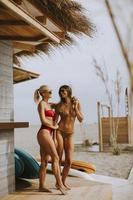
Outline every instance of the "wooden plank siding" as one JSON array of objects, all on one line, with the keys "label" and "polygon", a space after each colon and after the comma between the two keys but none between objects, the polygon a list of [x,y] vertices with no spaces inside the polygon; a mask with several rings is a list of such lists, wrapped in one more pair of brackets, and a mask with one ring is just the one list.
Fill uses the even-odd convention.
[{"label": "wooden plank siding", "polygon": [[[128,127],[129,129],[128,120],[129,122],[128,117],[118,117],[120,118],[115,117],[114,119],[113,117],[115,125],[117,121],[118,118],[119,120],[118,131],[117,142],[120,143],[128,143],[129,141],[129,135],[128,137],[129,132]],[[109,143],[110,131],[109,118],[104,118],[106,117],[102,118],[101,119],[102,125],[102,129],[103,143]]]},{"label": "wooden plank siding", "polygon": [[[14,120],[13,111],[13,82],[12,57],[13,53],[12,42],[8,41],[0,41],[0,122],[6,121],[10,121]],[[15,190],[15,182],[14,161],[14,133],[13,129],[11,130],[0,130],[0,182],[0,197],[5,195]]]}]

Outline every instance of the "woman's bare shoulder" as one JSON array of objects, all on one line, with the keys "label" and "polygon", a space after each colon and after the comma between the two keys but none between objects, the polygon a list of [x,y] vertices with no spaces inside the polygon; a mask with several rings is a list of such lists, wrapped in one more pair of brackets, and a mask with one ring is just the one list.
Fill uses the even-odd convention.
[{"label": "woman's bare shoulder", "polygon": [[38,105],[38,109],[42,108],[46,108],[44,107],[46,106],[44,101],[42,100],[41,100]]}]

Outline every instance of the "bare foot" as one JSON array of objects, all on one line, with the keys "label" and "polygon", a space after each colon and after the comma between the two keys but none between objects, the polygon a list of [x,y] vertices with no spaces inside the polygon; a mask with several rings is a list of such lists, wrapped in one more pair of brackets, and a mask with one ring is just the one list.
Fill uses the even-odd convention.
[{"label": "bare foot", "polygon": [[63,186],[65,185],[59,186],[56,182],[55,187],[58,189],[56,190],[60,190],[63,195],[66,195],[67,193],[65,190],[67,189]]},{"label": "bare foot", "polygon": [[52,191],[47,188],[39,188],[39,192],[47,192],[52,193]]},{"label": "bare foot", "polygon": [[62,188],[65,189],[67,188],[62,184],[60,187],[57,183],[55,185],[56,189]]},{"label": "bare foot", "polygon": [[58,190],[61,190],[59,191],[63,194],[61,195],[66,195],[67,193],[64,188],[60,187],[58,187]]},{"label": "bare foot", "polygon": [[57,182],[56,181],[55,187],[58,188],[59,186]]},{"label": "bare foot", "polygon": [[64,183],[64,185],[63,183],[64,187],[68,190],[71,190],[71,187]]}]

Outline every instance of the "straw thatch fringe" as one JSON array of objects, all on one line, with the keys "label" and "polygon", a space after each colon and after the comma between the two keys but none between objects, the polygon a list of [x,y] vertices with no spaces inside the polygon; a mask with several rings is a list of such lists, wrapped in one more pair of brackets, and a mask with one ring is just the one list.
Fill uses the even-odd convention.
[{"label": "straw thatch fringe", "polygon": [[[91,37],[93,32],[95,29],[94,25],[89,21],[91,20],[87,18],[84,13],[84,8],[80,4],[75,1],[71,0],[35,0],[37,3],[41,5],[42,12],[43,11],[46,15],[46,13],[51,16],[62,26],[66,33],[65,35],[65,39],[60,42],[60,44],[56,44],[55,42],[51,41],[48,42],[50,43],[42,43],[36,46],[36,48],[35,52],[22,51],[15,54],[15,58],[17,56],[33,56],[37,54],[39,55],[40,51],[46,53],[44,54],[49,54],[53,48],[50,47],[53,47],[66,46],[70,45],[74,43],[74,39],[73,38],[69,33],[71,33],[78,36],[83,34],[87,35]],[[14,59],[14,62],[18,61],[16,60],[18,59]]]},{"label": "straw thatch fringe", "polygon": [[42,6],[42,9],[55,18],[55,20],[59,22],[59,24],[61,24],[66,31],[71,32],[77,34],[83,33],[87,35],[91,36],[92,33],[94,29],[94,27],[93,25],[87,17],[83,14],[84,12],[84,8],[80,4],[75,1],[69,0],[39,0],[39,2]]}]

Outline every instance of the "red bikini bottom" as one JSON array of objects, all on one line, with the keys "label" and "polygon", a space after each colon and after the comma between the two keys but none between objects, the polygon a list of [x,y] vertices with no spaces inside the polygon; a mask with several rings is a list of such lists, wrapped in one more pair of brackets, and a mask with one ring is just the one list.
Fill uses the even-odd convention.
[{"label": "red bikini bottom", "polygon": [[41,125],[41,127],[39,131],[44,129],[48,130],[51,135],[52,135],[53,131],[53,129],[44,125]]}]

